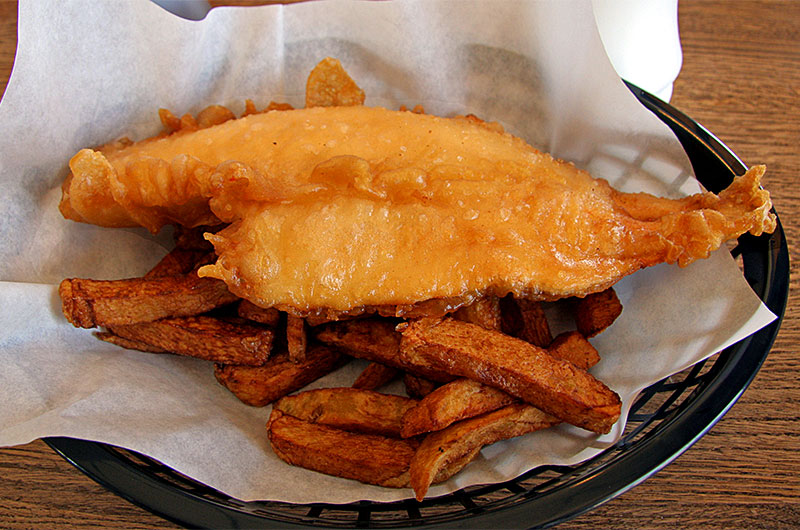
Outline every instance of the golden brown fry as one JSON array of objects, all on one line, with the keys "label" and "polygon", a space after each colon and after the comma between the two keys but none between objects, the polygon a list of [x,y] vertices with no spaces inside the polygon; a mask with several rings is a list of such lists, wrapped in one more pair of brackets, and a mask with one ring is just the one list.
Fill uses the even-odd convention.
[{"label": "golden brown fry", "polygon": [[270,443],[276,455],[288,463],[327,474],[357,480],[365,483],[388,487],[407,487],[409,483],[409,466],[417,445],[409,441],[368,434],[353,433],[331,427],[309,423],[285,414],[273,408],[267,427]]},{"label": "golden brown fry", "polygon": [[305,106],[308,107],[352,106],[361,105],[365,102],[365,94],[347,73],[338,60],[329,57],[324,59],[314,67],[307,80]]},{"label": "golden brown fry", "polygon": [[327,324],[321,327],[316,334],[316,338],[324,343],[343,348],[352,356],[392,366],[438,382],[450,382],[454,377],[440,370],[431,369],[423,365],[413,366],[402,362],[399,353],[400,340],[401,336],[395,329],[395,324],[389,320],[371,318],[367,319],[337,322]]},{"label": "golden brown fry", "polygon": [[288,353],[284,351],[273,353],[263,366],[251,366],[216,364],[214,371],[217,381],[228,389],[245,404],[257,407],[262,407],[287,395],[330,373],[346,363],[350,359],[335,349],[324,346],[309,347],[305,360],[299,364],[289,360]]},{"label": "golden brown fry", "polygon": [[273,408],[299,419],[312,423],[325,425],[352,432],[371,434],[400,438],[400,432],[403,415],[417,402],[407,397],[379,393],[374,391],[349,388],[325,388],[306,391],[295,395],[285,397],[274,403]]},{"label": "golden brown fry", "polygon": [[369,390],[375,390],[389,383],[400,373],[399,369],[376,362],[370,362],[367,366],[361,373],[353,384],[353,388]]},{"label": "golden brown fry", "polygon": [[547,349],[548,353],[554,357],[568,361],[582,369],[587,370],[599,362],[600,358],[598,351],[592,345],[580,332],[576,331],[564,332],[556,337]]},{"label": "golden brown fry", "polygon": [[601,292],[590,294],[583,298],[578,300],[576,304],[575,315],[576,323],[579,331],[587,338],[595,336],[611,325],[622,312],[622,306],[613,288],[609,288]]},{"label": "golden brown fry", "polygon": [[402,423],[401,435],[405,438],[428,432],[440,430],[458,421],[496,410],[517,401],[514,397],[500,390],[469,379],[463,378],[443,385],[427,395],[404,415]]},{"label": "golden brown fry", "polygon": [[421,399],[436,389],[437,383],[428,379],[409,373],[405,373],[403,377],[403,381],[407,394],[414,399]]},{"label": "golden brown fry", "polygon": [[427,435],[412,458],[410,467],[411,485],[415,492],[416,498],[421,501],[426,494],[430,485],[441,469],[454,461],[461,461],[465,455],[474,455],[482,446],[552,426],[561,421],[532,406],[525,404],[514,404],[484,415],[457,423],[443,430]]},{"label": "golden brown fry", "polygon": [[587,372],[566,361],[554,358],[543,349],[521,340],[471,324],[449,319],[438,321],[422,319],[408,325],[403,332],[400,353],[403,362],[474,379],[507,392],[567,422],[597,433],[607,433],[619,417],[621,404],[619,396]]},{"label": "golden brown fry", "polygon": [[240,364],[256,366],[263,365],[269,357],[274,337],[274,331],[268,328],[245,324],[234,324],[215,318],[202,316],[167,318],[156,321],[129,325],[109,326],[112,333],[127,339],[153,345],[173,353],[229,364]]},{"label": "golden brown fry", "polygon": [[521,339],[540,347],[545,348],[551,343],[553,339],[549,325],[540,302],[523,298],[517,298],[509,294],[502,300],[503,322],[503,331],[507,334]]},{"label": "golden brown fry", "polygon": [[502,320],[500,300],[497,296],[486,296],[477,299],[472,304],[459,308],[453,315],[456,319],[475,324],[487,329],[501,330]]},{"label": "golden brown fry", "polygon": [[274,308],[262,308],[246,300],[241,300],[237,308],[237,313],[239,317],[256,322],[274,327],[278,325],[280,318],[280,311]]},{"label": "golden brown fry", "polygon": [[213,251],[175,248],[167,254],[149,271],[144,276],[145,279],[187,274],[194,270],[197,266],[212,263],[215,259]]},{"label": "golden brown fry", "polygon": [[286,335],[287,343],[290,359],[294,362],[300,362],[305,359],[307,343],[306,324],[304,319],[291,315],[287,315],[286,328]]},{"label": "golden brown fry", "polygon": [[105,326],[126,325],[152,321],[163,318],[196,315],[237,300],[236,296],[230,293],[223,282],[206,278],[199,278],[194,272],[181,276],[170,276],[147,279],[140,278],[108,281],[84,279],[66,279],[61,282],[59,289],[64,316],[75,326],[86,328]]},{"label": "golden brown fry", "polygon": [[112,344],[128,349],[152,353],[171,353],[166,350],[143,342],[124,338],[116,335],[110,332],[95,332],[94,335],[99,339]]}]

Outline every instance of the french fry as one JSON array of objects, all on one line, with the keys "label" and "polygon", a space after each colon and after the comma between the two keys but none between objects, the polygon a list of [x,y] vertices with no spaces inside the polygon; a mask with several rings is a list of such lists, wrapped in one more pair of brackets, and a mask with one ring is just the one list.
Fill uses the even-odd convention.
[{"label": "french fry", "polygon": [[346,363],[350,359],[335,349],[324,346],[312,346],[307,352],[306,359],[300,363],[295,363],[289,360],[288,352],[274,352],[263,366],[251,366],[215,364],[214,373],[218,382],[229,390],[245,404],[256,407],[262,407],[287,395],[330,373]]},{"label": "french fry", "polygon": [[287,315],[286,328],[286,333],[287,345],[290,359],[294,362],[301,362],[304,360],[306,353],[307,340],[305,319],[291,315]]},{"label": "french fry", "polygon": [[601,292],[590,294],[583,298],[577,300],[575,311],[575,318],[578,330],[587,338],[593,337],[603,331],[611,325],[622,312],[622,306],[613,288],[609,288]]},{"label": "french fry", "polygon": [[105,327],[155,321],[162,318],[197,315],[237,300],[222,281],[208,278],[199,278],[194,272],[181,276],[169,276],[147,279],[140,278],[108,281],[84,279],[65,279],[60,283],[59,292],[62,302],[62,310],[66,318],[76,327],[89,328],[100,326]]},{"label": "french fry", "polygon": [[448,382],[456,378],[444,372],[421,365],[412,365],[402,362],[399,352],[401,334],[395,330],[395,323],[385,319],[370,318],[364,319],[327,323],[317,330],[316,338],[324,343],[345,349],[351,356],[392,366],[438,382]]},{"label": "french fry", "polygon": [[599,353],[589,341],[579,331],[563,332],[555,338],[547,349],[548,353],[554,357],[568,361],[581,368],[587,370],[599,362],[600,358]]},{"label": "french fry", "polygon": [[273,409],[267,425],[268,436],[273,450],[278,457],[291,464],[335,476],[352,479],[365,483],[388,487],[402,488],[409,486],[409,466],[417,445],[411,441],[370,434],[354,433],[323,425],[309,423]]},{"label": "french fry", "polygon": [[514,397],[500,390],[470,379],[462,378],[443,385],[427,395],[413,407],[408,410],[404,416],[402,422],[401,436],[405,438],[428,432],[440,430],[458,421],[496,410],[517,401]]},{"label": "french fry", "polygon": [[167,254],[148,272],[144,276],[145,279],[157,278],[160,277],[186,274],[194,270],[199,264],[206,264],[210,262],[213,256],[212,252],[201,250],[175,248]]},{"label": "french fry", "polygon": [[437,388],[437,383],[423,377],[420,377],[410,373],[405,373],[403,377],[403,381],[407,394],[414,399],[422,399]]},{"label": "french fry", "polygon": [[281,312],[274,308],[262,308],[243,298],[237,307],[237,313],[239,317],[273,327],[277,326],[280,320]]},{"label": "french fry", "polygon": [[[530,405],[517,403],[483,415],[454,424],[447,428],[427,435],[413,456],[410,466],[410,481],[417,499],[421,501],[441,470],[453,462],[463,462],[465,455],[471,455],[468,461],[484,446],[499,441],[556,425],[560,420]],[[449,472],[453,472],[452,466]]]},{"label": "french fry", "polygon": [[121,337],[109,332],[94,332],[95,337],[106,342],[128,349],[152,353],[171,353],[163,349],[143,342],[142,342]]},{"label": "french fry", "polygon": [[507,295],[501,302],[503,329],[503,333],[519,338],[537,346],[545,348],[551,343],[553,339],[549,325],[540,302]]},{"label": "french fry", "polygon": [[378,393],[374,391],[349,388],[326,388],[306,391],[298,394],[284,397],[274,404],[273,408],[299,419],[313,423],[325,425],[349,431],[400,438],[401,423],[404,413],[416,404],[415,400],[401,396]]},{"label": "french fry", "polygon": [[449,319],[438,321],[431,319],[421,319],[408,325],[403,332],[400,353],[404,363],[467,377],[501,389],[569,423],[597,433],[607,433],[620,416],[621,403],[619,396],[587,372],[566,361],[554,358],[543,349],[521,340],[471,324]]},{"label": "french fry", "polygon": [[486,329],[500,330],[502,325],[502,316],[501,312],[500,299],[495,296],[486,296],[478,299],[471,304],[460,308],[453,314],[454,318],[467,322],[479,325]]},{"label": "french fry", "polygon": [[370,362],[356,379],[352,386],[353,388],[369,390],[375,390],[389,383],[400,373],[399,369],[376,362]]},{"label": "french fry", "polygon": [[365,100],[365,94],[347,73],[338,60],[329,57],[324,59],[314,67],[307,80],[305,104],[306,108],[324,106],[351,106],[362,105]]},{"label": "french fry", "polygon": [[109,330],[114,334],[126,339],[152,345],[170,352],[181,355],[195,357],[221,363],[259,366],[264,364],[268,359],[274,338],[274,331],[269,328],[246,324],[235,324],[207,316],[167,318],[156,321],[127,325],[109,326]]}]

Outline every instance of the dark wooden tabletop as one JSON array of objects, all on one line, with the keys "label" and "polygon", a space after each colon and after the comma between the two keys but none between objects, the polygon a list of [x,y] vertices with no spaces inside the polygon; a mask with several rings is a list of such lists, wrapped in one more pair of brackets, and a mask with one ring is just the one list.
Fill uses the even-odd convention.
[{"label": "dark wooden tabletop", "polygon": [[[757,377],[732,410],[702,439],[670,465],[640,485],[608,503],[559,527],[569,529],[594,528],[705,528],[714,529],[749,528],[781,529],[800,528],[800,354],[800,316],[798,312],[798,267],[792,263],[789,305],[778,339]],[[800,212],[800,1],[737,0],[705,1],[680,1],[679,15],[684,64],[675,86],[672,104],[707,127],[748,164],[763,163],[769,167],[764,185],[771,193],[788,238],[790,254],[796,257]],[[26,445],[0,449],[0,528],[176,528],[173,524],[131,504],[87,478],[38,440]],[[17,1],[0,0],[0,77],[4,88],[13,64],[16,42]]]}]

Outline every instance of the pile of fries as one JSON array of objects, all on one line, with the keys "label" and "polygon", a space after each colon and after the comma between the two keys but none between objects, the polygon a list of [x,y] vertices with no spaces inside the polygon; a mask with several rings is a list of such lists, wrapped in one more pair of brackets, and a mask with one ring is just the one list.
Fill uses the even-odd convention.
[{"label": "pile of fries", "polygon": [[[321,311],[300,313],[290,308],[262,308],[231,294],[223,281],[198,277],[196,269],[217,259],[203,234],[221,229],[222,225],[189,229],[175,227],[175,248],[142,278],[107,281],[66,278],[59,287],[64,315],[77,328],[99,328],[97,338],[132,350],[190,356],[212,361],[215,378],[246,405],[260,407],[273,404],[266,431],[275,454],[290,464],[375,485],[413,489],[418,500],[424,499],[431,484],[447,480],[474,459],[485,445],[566,422],[597,433],[607,433],[620,416],[620,397],[586,371],[599,361],[599,354],[587,339],[605,330],[623,310],[612,288],[580,299],[561,300],[574,317],[574,329],[553,337],[542,303],[510,296],[428,301],[408,306],[366,306],[350,312]],[[334,60],[325,60],[312,72],[307,85],[307,106],[362,104],[365,96]],[[370,361],[351,387],[318,389],[290,395],[355,358]],[[167,130],[202,127],[230,119],[232,114],[211,107],[196,118],[160,113]],[[380,393],[380,388],[401,377],[409,397]],[[249,101],[245,113],[256,112]],[[272,104],[266,110],[288,106]]]},{"label": "pile of fries", "polygon": [[[188,230],[176,228],[176,247],[142,278],[115,280],[65,279],[59,287],[64,315],[76,327],[103,329],[95,333],[99,339],[133,350],[191,356],[212,361],[216,379],[247,405],[258,407],[273,404],[266,430],[275,453],[286,462],[336,476],[387,487],[412,487],[418,500],[424,498],[431,484],[446,480],[467,465],[485,445],[565,422],[599,433],[608,432],[620,415],[620,398],[586,371],[599,361],[599,354],[587,339],[606,329],[623,310],[613,289],[582,298],[558,301],[574,315],[575,329],[553,337],[542,303],[520,298],[486,296],[458,308],[434,303],[412,307],[372,307],[354,314],[329,312],[302,316],[272,308],[265,309],[232,295],[222,281],[197,277],[197,268],[215,258],[212,249],[200,235],[217,227],[204,227]],[[291,394],[342,366],[354,357],[370,362],[349,388],[326,388]],[[409,397],[378,392],[382,387],[401,377]]]}]

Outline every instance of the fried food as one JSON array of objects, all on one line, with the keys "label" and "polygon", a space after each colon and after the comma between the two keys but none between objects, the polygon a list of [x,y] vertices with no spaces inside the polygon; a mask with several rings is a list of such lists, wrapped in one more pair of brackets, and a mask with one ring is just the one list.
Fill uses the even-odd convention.
[{"label": "fried food", "polygon": [[207,278],[199,278],[194,272],[184,275],[174,275],[145,279],[141,278],[118,280],[64,279],[59,286],[59,294],[62,301],[62,311],[68,321],[77,327],[90,328],[100,326],[127,325],[153,321],[163,318],[196,315],[238,300],[223,282]]},{"label": "fried food", "polygon": [[307,344],[306,324],[303,318],[288,315],[286,321],[286,333],[287,343],[290,359],[294,362],[300,362],[305,359]]},{"label": "fried food", "polygon": [[127,325],[113,325],[108,328],[115,335],[136,342],[152,345],[172,353],[199,358],[221,363],[260,366],[266,362],[270,354],[274,338],[274,331],[269,328],[240,323],[233,324],[219,319],[207,316],[193,316],[191,317],[165,318],[152,322],[145,322]]},{"label": "fried food", "polygon": [[407,397],[351,388],[325,388],[306,391],[295,395],[285,397],[274,403],[273,408],[307,422],[325,425],[349,431],[400,438],[402,419],[405,413],[416,405],[416,401]]},{"label": "fried food", "polygon": [[307,352],[305,360],[299,363],[292,362],[286,351],[274,352],[262,366],[229,365],[217,363],[214,367],[214,373],[218,382],[229,390],[241,401],[250,406],[261,407],[273,402],[293,392],[330,373],[347,363],[350,358],[335,349],[324,346],[312,346]]},{"label": "fried food", "polygon": [[[71,173],[63,186],[61,209],[66,218],[108,226],[144,226],[155,232],[168,222],[191,226],[222,221],[233,224],[210,238],[219,256],[217,263],[202,268],[200,274],[224,280],[237,295],[264,307],[346,311],[368,305],[409,305],[433,299],[510,293],[533,299],[555,299],[601,291],[636,270],[663,262],[686,265],[718,248],[722,242],[746,233],[772,232],[776,223],[768,193],[758,187],[765,168],[756,166],[718,195],[703,193],[677,200],[622,193],[569,164],[534,149],[521,140],[473,117],[448,118],[355,105],[272,111],[234,119],[216,110],[201,124],[185,124],[175,133],[134,143],[121,142],[99,150],[83,149],[70,162]],[[325,61],[313,86],[341,86],[344,73]],[[360,102],[349,96],[322,104]]]},{"label": "fried food", "polygon": [[354,388],[368,390],[375,390],[387,384],[397,377],[400,372],[400,369],[376,362],[370,362],[359,375],[352,386]]},{"label": "fried food", "polygon": [[342,348],[354,357],[376,362],[391,366],[437,382],[449,382],[455,378],[446,372],[418,363],[408,363],[403,360],[399,353],[401,334],[395,330],[396,323],[383,319],[370,318],[358,320],[329,323],[322,326],[316,333],[316,338],[323,343]]},{"label": "fried food", "polygon": [[541,304],[537,301],[507,295],[501,302],[502,318],[502,329],[505,333],[546,349],[553,339],[550,328]]},{"label": "fried food", "polygon": [[414,399],[421,399],[428,395],[436,389],[438,385],[436,382],[410,373],[405,373],[403,377],[403,381],[407,394]]},{"label": "fried food", "polygon": [[502,326],[502,316],[500,300],[497,296],[486,296],[477,299],[472,303],[460,308],[453,313],[453,317],[460,320],[478,325],[486,329],[491,329],[500,330]]},{"label": "fried food", "polygon": [[604,291],[592,293],[577,301],[575,312],[575,319],[578,330],[587,338],[593,337],[603,331],[613,323],[622,311],[622,306],[614,289],[610,287]]},{"label": "fried food", "polygon": [[242,300],[237,307],[237,313],[239,317],[256,322],[268,325],[273,327],[278,325],[281,317],[280,311],[274,308],[262,308],[257,306],[246,300]]},{"label": "fried food", "polygon": [[427,435],[414,455],[410,465],[410,482],[418,500],[422,500],[426,494],[430,485],[442,468],[450,466],[450,474],[455,471],[452,467],[452,462],[461,462],[468,463],[483,446],[499,441],[549,427],[561,421],[532,406],[525,404],[514,404],[484,415],[457,423],[443,430]]},{"label": "fried food", "polygon": [[103,332],[95,332],[94,336],[99,339],[104,341],[127,349],[153,353],[171,353],[164,349],[139,341],[124,338],[107,331]]},{"label": "fried food", "polygon": [[403,362],[470,378],[500,389],[557,417],[564,421],[597,433],[607,433],[620,416],[621,404],[619,396],[587,372],[566,361],[554,358],[543,349],[521,340],[471,324],[451,319],[439,321],[432,319],[421,319],[407,325],[402,334],[400,353]]},{"label": "fried food", "polygon": [[572,331],[559,334],[552,342],[547,349],[548,353],[554,357],[568,361],[581,368],[587,370],[599,362],[600,358],[598,351],[579,331]]},{"label": "fried food", "polygon": [[401,436],[405,438],[428,432],[440,430],[458,421],[496,410],[518,400],[503,391],[470,379],[463,378],[448,383],[437,388],[428,394],[406,412],[402,420]]},{"label": "fried food", "polygon": [[327,474],[357,480],[365,483],[388,487],[400,488],[409,486],[409,466],[417,445],[410,441],[376,435],[350,432],[332,427],[305,422],[273,408],[267,427],[270,443],[276,455],[288,463]]},{"label": "fried food", "polygon": [[152,269],[145,274],[144,278],[148,279],[161,277],[187,274],[195,269],[198,264],[207,264],[213,261],[212,257],[213,253],[208,251],[189,249],[184,249],[176,247],[162,258]]}]

